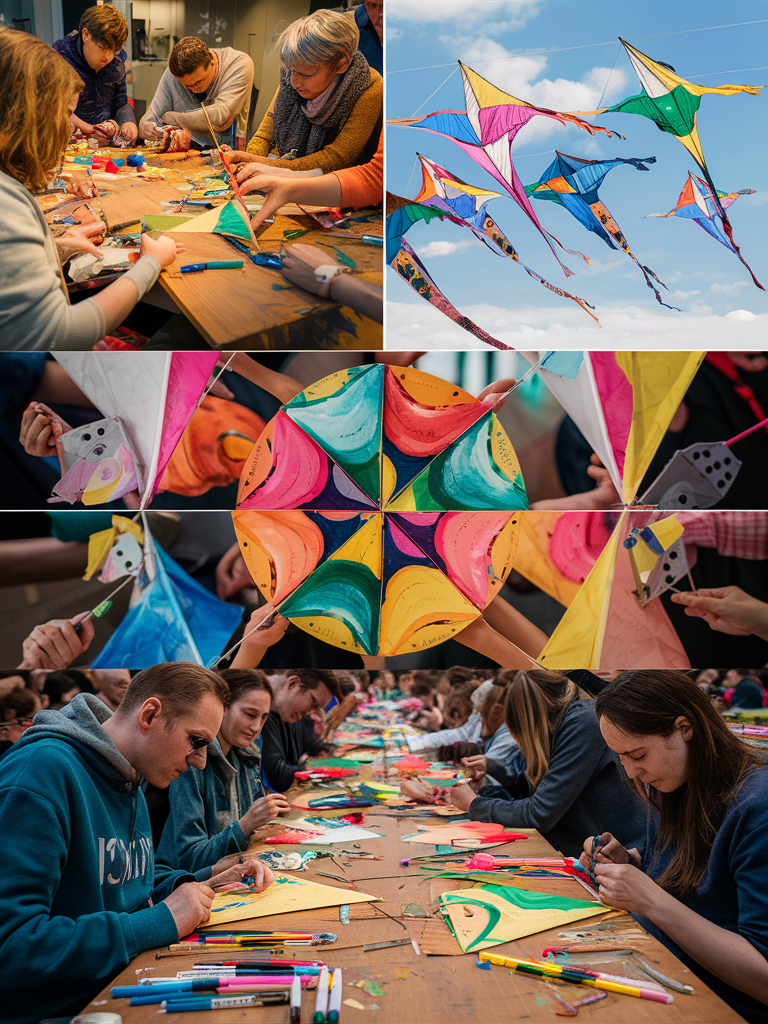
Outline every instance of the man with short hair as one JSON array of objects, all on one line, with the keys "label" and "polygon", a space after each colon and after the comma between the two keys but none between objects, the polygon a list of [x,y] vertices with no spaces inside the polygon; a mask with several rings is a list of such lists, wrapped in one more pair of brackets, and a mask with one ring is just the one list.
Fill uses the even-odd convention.
[{"label": "man with short hair", "polygon": [[333,697],[340,701],[342,696],[338,680],[334,672],[328,670],[298,669],[290,670],[286,679],[274,685],[274,695],[270,713],[262,730],[262,768],[267,784],[276,791],[285,792],[294,781],[295,772],[300,770],[308,755],[308,733],[302,720],[326,707]]},{"label": "man with short hair", "polygon": [[128,57],[124,47],[128,34],[128,26],[122,14],[111,4],[89,7],[80,18],[79,28],[53,44],[53,48],[73,67],[85,84],[70,122],[85,135],[93,135],[101,145],[111,144],[118,132],[128,144],[136,140],[138,133],[135,116],[127,97],[125,61]]},{"label": "man with short hair", "polygon": [[0,833],[3,845],[3,869],[0,873],[0,946],[3,950],[3,1020],[9,1024],[32,1024],[46,1017],[68,1016],[82,1010],[96,994],[140,952],[176,941],[209,920],[214,885],[253,873],[262,889],[274,879],[259,861],[249,860],[212,878],[209,885],[184,872],[175,872],[155,887],[152,838],[145,798],[139,787],[142,777],[155,786],[166,787],[190,766],[205,767],[207,745],[215,739],[222,719],[227,689],[219,675],[191,663],[171,663],[138,672],[114,715],[95,695],[81,694],[60,711],[44,711],[0,763]]},{"label": "man with short hair", "polygon": [[146,140],[155,141],[163,138],[162,124],[178,126],[188,130],[198,148],[215,144],[200,106],[205,104],[213,129],[220,134],[237,121],[238,148],[244,148],[254,71],[253,61],[248,55],[231,47],[210,49],[202,40],[190,35],[181,39],[174,47],[153,99],[139,125],[139,134]]}]

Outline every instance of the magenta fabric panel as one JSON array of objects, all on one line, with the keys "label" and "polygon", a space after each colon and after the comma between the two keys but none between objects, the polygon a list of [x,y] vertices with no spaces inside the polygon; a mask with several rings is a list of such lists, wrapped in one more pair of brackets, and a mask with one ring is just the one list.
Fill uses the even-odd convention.
[{"label": "magenta fabric panel", "polygon": [[617,363],[614,352],[592,352],[589,357],[591,361],[606,425],[619,472],[623,475],[627,445],[632,421],[633,409],[633,387]]}]

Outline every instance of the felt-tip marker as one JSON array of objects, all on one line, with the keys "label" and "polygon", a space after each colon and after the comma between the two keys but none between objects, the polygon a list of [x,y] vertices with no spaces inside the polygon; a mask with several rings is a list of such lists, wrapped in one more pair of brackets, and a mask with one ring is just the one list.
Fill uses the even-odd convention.
[{"label": "felt-tip marker", "polygon": [[329,979],[328,967],[324,966],[321,971],[318,982],[314,1014],[312,1020],[312,1024],[325,1024],[328,1005],[329,993],[328,989]]},{"label": "felt-tip marker", "polygon": [[301,977],[297,975],[293,980],[290,992],[290,1024],[300,1024],[301,1016]]},{"label": "felt-tip marker", "polygon": [[340,1013],[342,990],[342,973],[340,968],[336,968],[333,973],[330,993],[329,998],[329,1008],[327,1016],[327,1024],[338,1024]]},{"label": "felt-tip marker", "polygon": [[190,1000],[167,1000],[160,1012],[172,1013],[179,1012],[189,1012],[239,1007],[251,1007],[284,1004],[288,1003],[289,997],[288,992],[277,996],[268,998],[264,997],[245,996]]},{"label": "felt-tip marker", "polygon": [[245,266],[243,261],[232,260],[234,261],[210,261],[202,263],[187,265],[180,267],[180,273],[195,273],[210,269],[241,269]]}]

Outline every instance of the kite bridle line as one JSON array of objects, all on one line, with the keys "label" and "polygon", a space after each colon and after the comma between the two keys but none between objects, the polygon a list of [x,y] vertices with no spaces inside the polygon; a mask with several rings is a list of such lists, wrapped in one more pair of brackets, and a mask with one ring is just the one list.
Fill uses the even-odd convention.
[{"label": "kite bridle line", "polygon": [[215,670],[220,663],[226,659],[250,636],[255,632],[261,629],[265,629],[272,625],[274,618],[280,613],[275,609],[269,613],[254,627],[246,633],[227,651],[216,660],[211,667],[211,670]]},{"label": "kite bridle line", "polygon": [[539,369],[542,364],[542,360],[540,358],[536,363],[529,368],[506,392],[499,395],[490,407],[491,410],[495,409],[498,404],[506,400],[512,392],[522,385],[525,381]]},{"label": "kite bridle line", "polygon": [[261,251],[251,224],[250,214],[248,210],[238,184],[227,161],[211,122],[205,104],[201,103],[201,108],[203,112],[218,153],[221,159],[231,187],[236,197],[242,206],[245,214],[247,228],[252,242],[258,251]]},{"label": "kite bridle line", "polygon": [[196,406],[196,410],[200,406],[205,398],[222,375],[224,371],[226,371],[237,353],[233,353],[225,363],[221,365],[219,371],[205,388]]}]

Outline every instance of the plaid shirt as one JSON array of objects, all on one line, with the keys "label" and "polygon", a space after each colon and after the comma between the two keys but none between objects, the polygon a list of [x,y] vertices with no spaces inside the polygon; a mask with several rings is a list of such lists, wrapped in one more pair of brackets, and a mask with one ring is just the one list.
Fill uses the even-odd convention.
[{"label": "plaid shirt", "polygon": [[713,510],[677,512],[678,519],[685,529],[684,543],[709,548],[714,548],[723,556],[754,560],[768,560],[768,512],[761,510],[747,510],[741,511]]},{"label": "plaid shirt", "polygon": [[134,114],[127,97],[125,60],[128,54],[122,48],[108,65],[97,72],[92,69],[83,56],[81,37],[79,31],[75,30],[53,44],[53,48],[69,63],[84,81],[85,86],[79,97],[75,115],[88,124],[95,125],[111,119],[121,125],[129,122],[136,123]]}]

